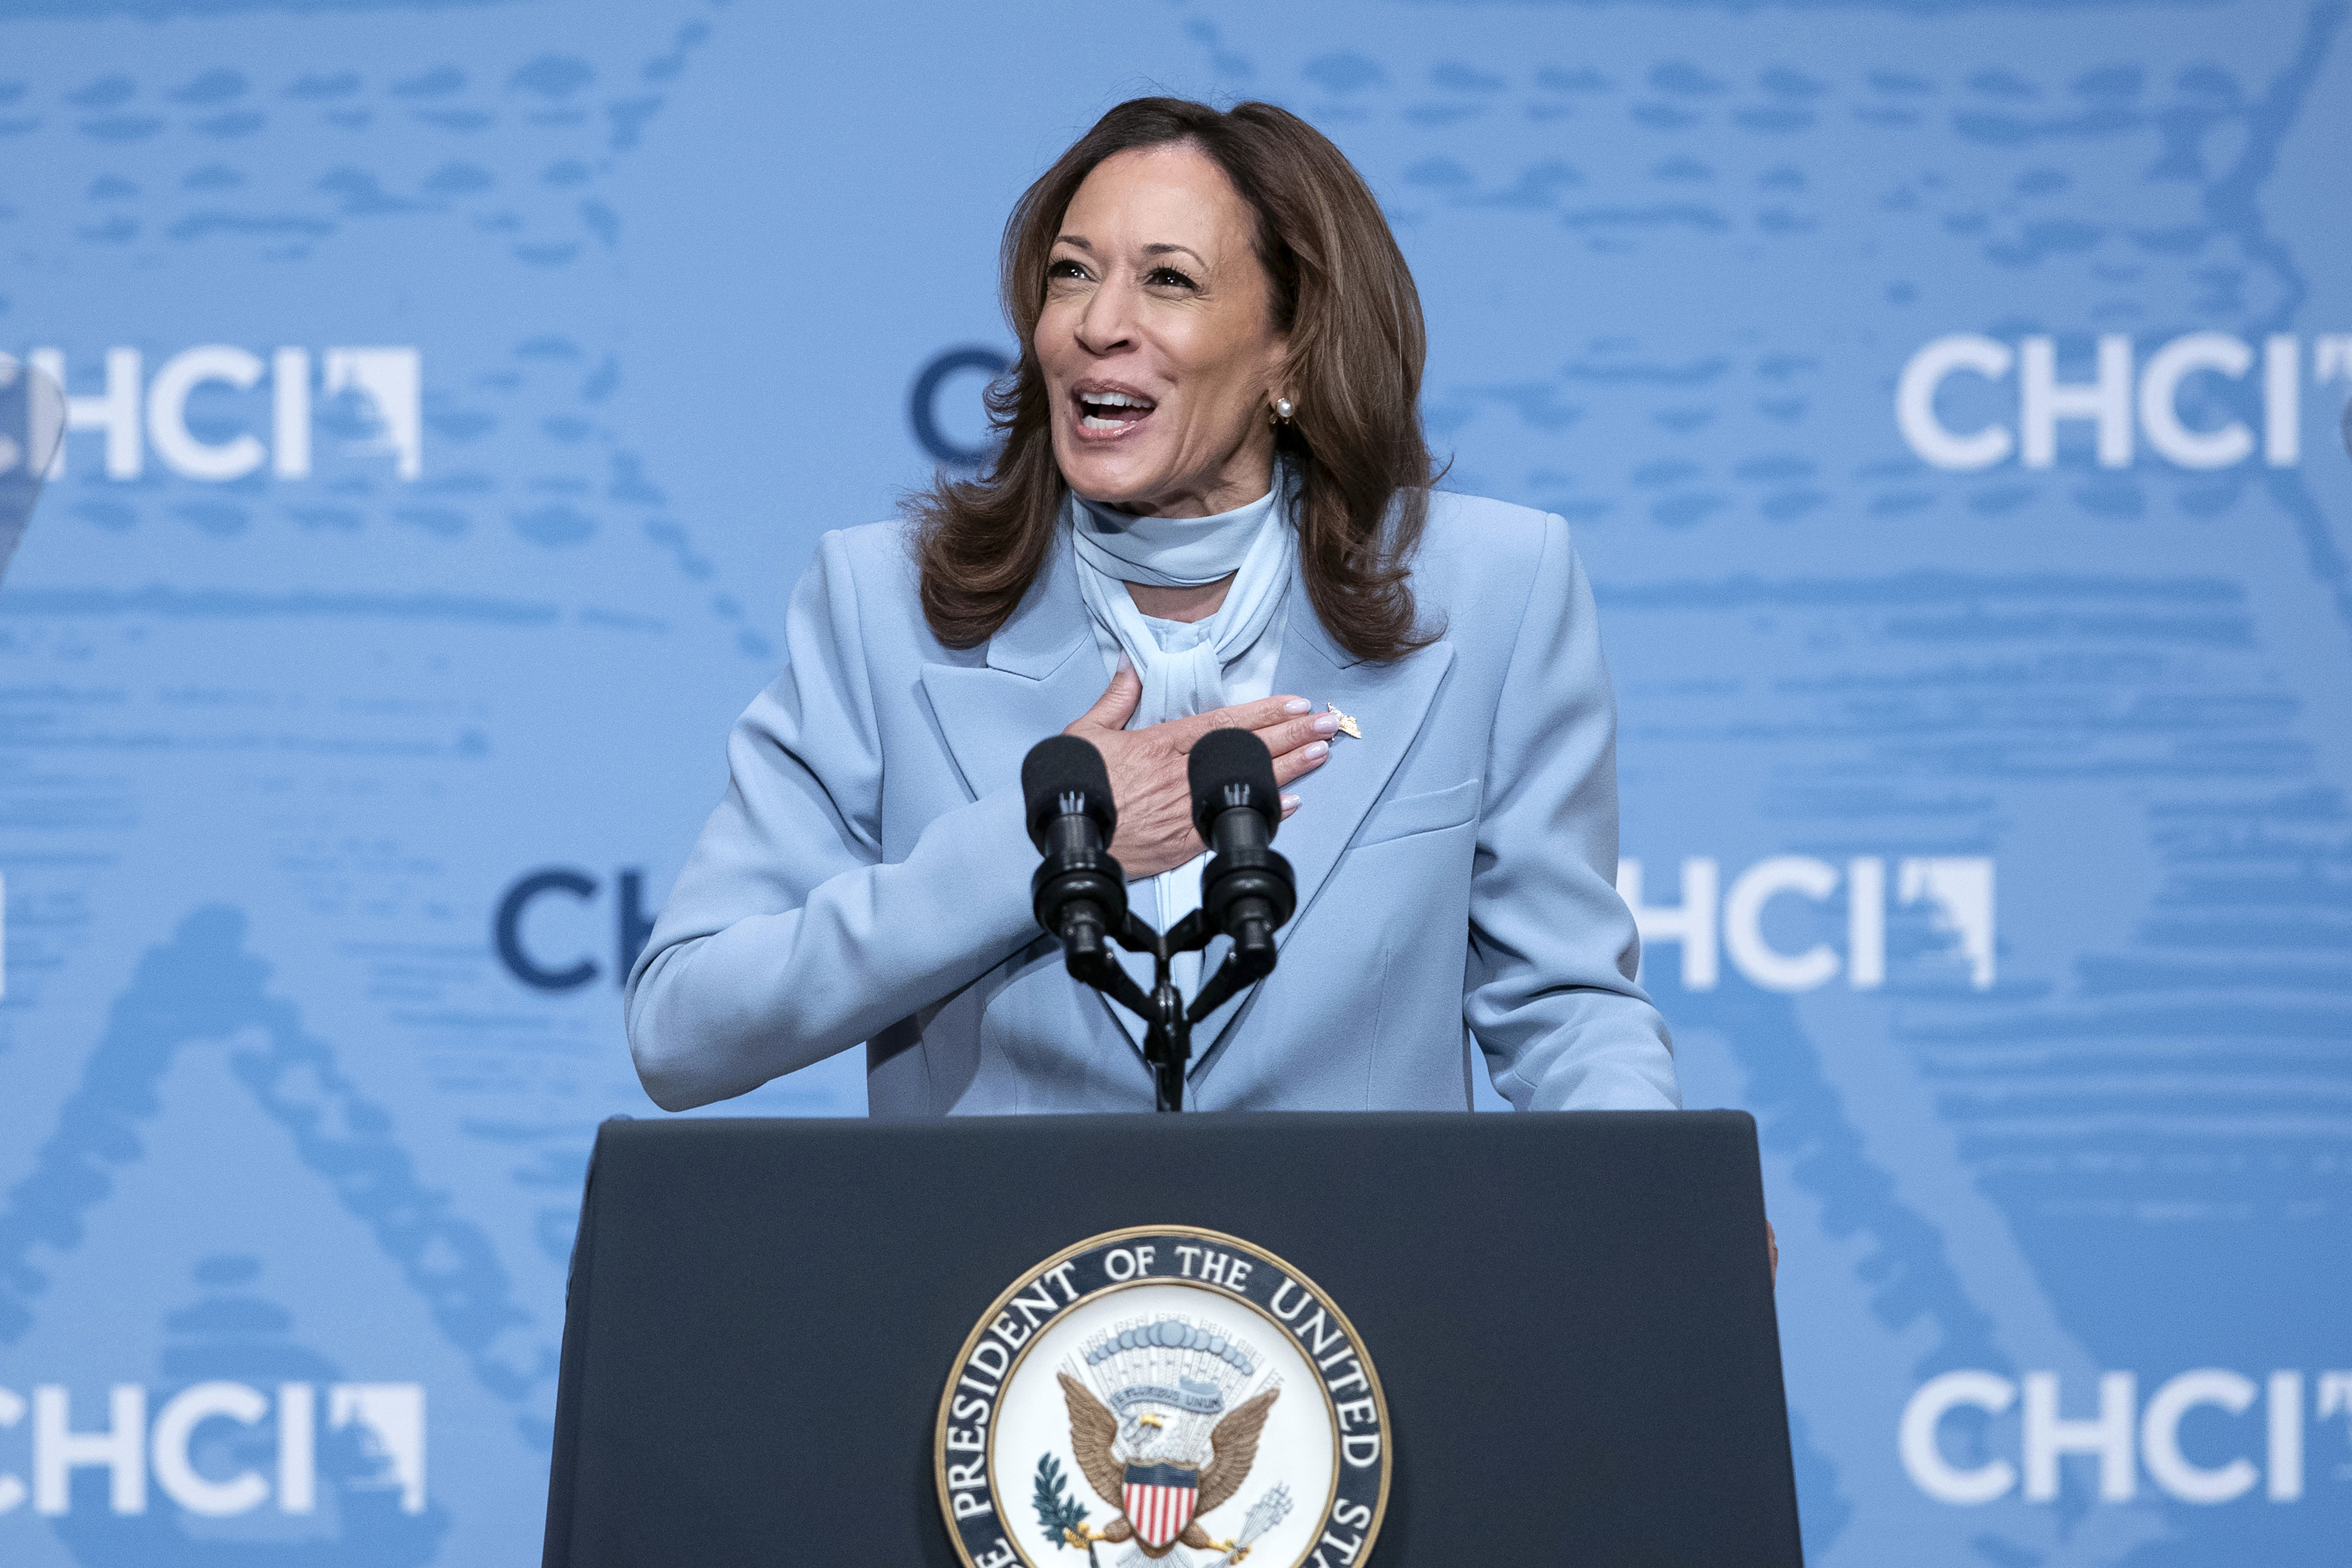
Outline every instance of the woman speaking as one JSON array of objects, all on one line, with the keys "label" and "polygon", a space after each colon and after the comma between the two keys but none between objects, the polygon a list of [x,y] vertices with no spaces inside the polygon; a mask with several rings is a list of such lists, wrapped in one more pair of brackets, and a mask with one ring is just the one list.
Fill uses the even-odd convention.
[{"label": "woman speaking", "polygon": [[1280,108],[1146,99],[1113,109],[1024,193],[1004,232],[1002,290],[1022,355],[990,399],[1003,449],[982,477],[937,486],[905,519],[828,534],[789,609],[786,669],[741,717],[730,742],[731,778],[628,981],[628,1036],[645,1088],[670,1110],[720,1101],[863,1041],[875,1115],[1149,1110],[1155,1102],[1137,1019],[1073,980],[1032,913],[1020,762],[1035,741],[1063,730],[1100,748],[1119,809],[1114,844],[1141,911],[1163,929],[1198,904],[1203,847],[1192,827],[1185,754],[1213,727],[1251,730],[1274,756],[1299,899],[1276,972],[1200,1023],[1187,1093],[1199,1109],[1466,1109],[1479,1062],[1517,1109],[1671,1107],[1679,1097],[1664,1024],[1635,983],[1638,936],[1612,885],[1617,849],[1613,706],[1588,584],[1559,517],[1434,491],[1417,407],[1425,342],[1415,284],[1369,189],[1328,140]]}]

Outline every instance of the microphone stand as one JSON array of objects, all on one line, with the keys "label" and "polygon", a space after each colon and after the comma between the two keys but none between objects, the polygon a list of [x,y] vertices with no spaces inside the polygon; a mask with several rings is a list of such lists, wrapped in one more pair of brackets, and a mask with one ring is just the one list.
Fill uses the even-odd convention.
[{"label": "microphone stand", "polygon": [[[1156,930],[1129,910],[1121,927],[1108,932],[1095,926],[1065,941],[1068,973],[1139,1017],[1147,1026],[1143,1054],[1154,1076],[1156,1111],[1181,1113],[1192,1028],[1240,990],[1273,970],[1276,953],[1271,939],[1235,946],[1188,1008],[1171,977],[1171,962],[1176,954],[1203,950],[1219,933],[1198,908],[1189,913],[1166,934]],[[1102,937],[1108,936],[1133,953],[1150,954],[1154,961],[1154,986],[1148,995],[1118,963]]]},{"label": "microphone stand", "polygon": [[[1143,1054],[1152,1074],[1158,1112],[1181,1112],[1192,1027],[1276,966],[1276,931],[1295,912],[1295,885],[1288,862],[1267,847],[1279,822],[1279,800],[1269,753],[1258,737],[1239,729],[1220,729],[1200,738],[1187,758],[1196,829],[1213,852],[1202,874],[1202,904],[1163,934],[1141,920],[1128,904],[1123,871],[1106,848],[1117,827],[1108,774],[1100,754],[1080,737],[1051,737],[1033,747],[1023,763],[1023,785],[1030,837],[1044,857],[1032,878],[1033,908],[1040,925],[1060,938],[1068,974],[1139,1018],[1147,1027]],[[1204,950],[1218,935],[1231,935],[1234,946],[1189,1008],[1170,973],[1175,954]],[[1113,944],[1153,959],[1154,980],[1148,995],[1118,963]]]}]

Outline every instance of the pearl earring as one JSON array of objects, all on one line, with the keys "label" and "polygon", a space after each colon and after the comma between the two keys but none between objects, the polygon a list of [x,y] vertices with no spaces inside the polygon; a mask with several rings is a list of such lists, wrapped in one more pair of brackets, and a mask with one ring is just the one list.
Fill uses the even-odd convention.
[{"label": "pearl earring", "polygon": [[1276,423],[1286,423],[1290,422],[1294,412],[1294,404],[1290,400],[1284,398],[1276,400],[1273,408]]}]

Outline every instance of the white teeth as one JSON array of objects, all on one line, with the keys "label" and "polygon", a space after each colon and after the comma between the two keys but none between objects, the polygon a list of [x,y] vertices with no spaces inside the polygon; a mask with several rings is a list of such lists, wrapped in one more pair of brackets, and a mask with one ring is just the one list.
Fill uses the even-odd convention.
[{"label": "white teeth", "polygon": [[1126,428],[1126,422],[1095,417],[1090,415],[1082,418],[1082,423],[1085,428],[1100,431],[1115,431]]},{"label": "white teeth", "polygon": [[1149,409],[1154,405],[1146,399],[1115,392],[1081,395],[1081,402],[1097,406],[1110,407],[1134,407]]}]

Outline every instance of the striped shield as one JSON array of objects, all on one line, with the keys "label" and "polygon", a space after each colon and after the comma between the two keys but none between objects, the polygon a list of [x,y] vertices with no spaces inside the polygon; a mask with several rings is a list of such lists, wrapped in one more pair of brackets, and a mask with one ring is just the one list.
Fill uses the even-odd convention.
[{"label": "striped shield", "polygon": [[1126,1466],[1123,1490],[1124,1511],[1139,1538],[1153,1548],[1166,1548],[1178,1539],[1191,1520],[1198,1494],[1199,1469],[1160,1464]]}]

